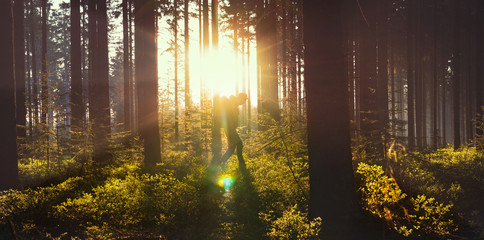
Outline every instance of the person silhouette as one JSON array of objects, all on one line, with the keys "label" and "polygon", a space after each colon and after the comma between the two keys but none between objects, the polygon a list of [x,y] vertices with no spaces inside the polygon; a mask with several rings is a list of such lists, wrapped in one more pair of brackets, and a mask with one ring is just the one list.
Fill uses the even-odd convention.
[{"label": "person silhouette", "polygon": [[228,148],[224,154],[218,163],[223,164],[231,157],[234,152],[236,148],[237,151],[237,156],[239,163],[239,167],[246,169],[245,168],[245,162],[242,155],[243,145],[242,141],[237,133],[237,129],[239,121],[239,111],[238,107],[244,104],[247,100],[247,94],[243,93],[239,93],[237,96],[233,96],[233,95],[228,98],[224,97],[222,100],[222,126],[226,131],[226,135],[228,143]]}]

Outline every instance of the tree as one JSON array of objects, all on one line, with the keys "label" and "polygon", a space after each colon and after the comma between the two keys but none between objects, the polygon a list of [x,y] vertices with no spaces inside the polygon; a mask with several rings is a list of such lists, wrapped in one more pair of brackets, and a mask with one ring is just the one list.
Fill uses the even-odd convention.
[{"label": "tree", "polygon": [[[484,48],[482,43],[484,40],[484,16],[483,18],[484,10],[484,3],[481,1],[477,1],[477,6],[478,12],[476,13],[476,17],[478,21],[478,24],[476,24],[476,39],[477,44],[476,59],[475,58],[476,64],[476,75],[475,79],[476,95],[476,113],[478,113],[482,116],[484,116],[484,108],[483,110],[484,104],[483,94],[484,90],[483,87],[484,73],[483,66],[484,52]],[[476,124],[476,135],[480,136],[484,136],[484,129],[479,128]]]},{"label": "tree", "polygon": [[88,0],[89,30],[89,58],[90,62],[89,97],[89,117],[91,122],[94,148],[93,159],[96,162],[101,162],[105,160],[107,156],[107,149],[108,145],[107,138],[110,131],[110,115],[109,92],[109,65],[108,58],[107,17],[106,0],[96,1]]},{"label": "tree", "polygon": [[190,82],[190,77],[189,73],[190,68],[189,61],[189,19],[190,18],[189,11],[189,0],[184,0],[184,46],[185,50],[184,54],[185,72],[185,130],[186,140],[188,140],[189,132],[189,126],[191,109],[191,105]]},{"label": "tree", "polygon": [[[212,158],[211,163],[217,162],[221,157],[221,153],[222,143],[221,139],[222,115],[221,102],[219,93],[215,92],[213,96],[213,106],[212,127],[211,131],[212,139],[211,147],[212,153]],[[214,0],[216,1],[212,1],[212,40],[212,48],[214,52],[218,51],[218,0]],[[210,39],[208,34],[210,25],[208,19],[208,4],[206,0],[204,0],[204,17],[203,22],[204,26],[204,53],[206,57],[208,53],[208,48],[210,44]]]},{"label": "tree", "polygon": [[378,5],[376,1],[372,0],[364,0],[360,2],[365,15],[360,17],[358,23],[360,51],[360,60],[359,64],[360,72],[360,98],[361,134],[368,142],[367,146],[370,153],[381,153],[381,150],[378,145],[380,140],[379,123],[378,118],[379,114],[378,109],[378,94],[381,89],[378,88],[377,61],[377,17]]},{"label": "tree", "polygon": [[138,94],[138,116],[140,137],[144,142],[144,146],[145,164],[152,166],[161,161],[160,139],[158,121],[158,83],[156,73],[157,66],[156,61],[156,54],[157,50],[155,42],[155,10],[154,1],[148,0],[136,0],[134,5],[135,9],[135,68],[136,66],[135,76]]},{"label": "tree", "polygon": [[24,26],[24,0],[16,0],[14,3],[14,15],[15,19],[14,24],[14,33],[15,45],[14,43],[15,51],[15,69],[16,91],[16,114],[17,124],[21,126],[18,130],[18,134],[21,138],[26,136],[26,121],[25,88],[25,49]]},{"label": "tree", "polygon": [[415,85],[414,62],[414,38],[415,38],[413,30],[414,22],[414,13],[413,15],[414,7],[414,0],[409,0],[407,8],[407,75],[408,95],[407,99],[408,117],[408,148],[414,148],[415,146],[415,97]]},{"label": "tree", "polygon": [[280,116],[278,105],[278,86],[277,63],[277,46],[276,5],[274,1],[264,4],[264,1],[258,0],[256,8],[257,21],[256,30],[257,53],[259,72],[260,70],[260,95],[260,103],[258,107],[259,111],[269,113],[274,119],[279,120]]},{"label": "tree", "polygon": [[70,98],[71,96],[72,122],[72,129],[75,131],[81,131],[83,127],[84,112],[85,112],[82,96],[83,89],[82,84],[81,59],[81,48],[80,9],[80,0],[70,0],[71,6],[71,91]]},{"label": "tree", "polygon": [[129,36],[129,29],[128,14],[130,14],[129,9],[128,11],[129,0],[122,0],[123,22],[123,67],[124,89],[124,126],[126,131],[132,131],[132,96],[132,86],[130,73],[131,69],[130,53]]},{"label": "tree", "polygon": [[212,43],[215,49],[218,47],[219,40],[218,21],[218,10],[219,0],[212,0]]},{"label": "tree", "polygon": [[174,138],[176,149],[178,149],[179,141],[179,100],[178,95],[179,95],[178,72],[178,0],[174,0],[173,11],[173,20],[172,25],[174,32],[174,87],[175,103],[174,101],[175,107],[175,117],[174,115],[175,121],[174,128],[175,134]]},{"label": "tree", "polygon": [[348,106],[346,74],[344,40],[345,35],[343,9],[344,2],[339,0],[327,0],[323,1],[304,1],[304,17],[305,71],[307,103],[308,147],[310,183],[310,200],[309,205],[311,217],[320,217],[324,219],[323,234],[325,239],[349,239],[351,232],[351,221],[354,217],[355,199],[350,141],[349,117]]},{"label": "tree", "polygon": [[0,128],[2,132],[0,139],[0,190],[6,190],[18,186],[18,162],[16,140],[15,100],[14,58],[13,53],[13,38],[12,33],[13,27],[12,4],[11,0],[0,1],[0,33],[0,56],[3,56],[0,60],[0,72],[1,76],[0,81],[1,86],[0,91],[0,110],[4,115],[0,121]]},{"label": "tree", "polygon": [[453,54],[453,90],[453,100],[454,132],[454,148],[459,148],[461,144],[461,126],[460,122],[461,118],[460,105],[460,87],[461,83],[460,76],[460,30],[460,0],[454,0],[454,23]]},{"label": "tree", "polygon": [[42,104],[41,113],[41,123],[46,124],[48,123],[47,119],[49,110],[48,107],[49,90],[48,87],[48,77],[47,54],[47,0],[42,0],[41,4],[42,18],[42,32],[41,57],[42,61],[41,76],[41,106]]},{"label": "tree", "polygon": [[31,100],[33,107],[33,119],[31,119],[33,124],[37,124],[38,122],[39,109],[38,105],[38,90],[37,67],[37,61],[36,38],[36,33],[37,29],[35,26],[37,25],[37,21],[34,19],[36,15],[36,8],[34,5],[34,1],[30,0],[30,11],[29,15],[30,33],[30,40],[32,56],[31,55],[32,62],[31,60],[32,82],[32,90],[33,94],[31,96]]}]

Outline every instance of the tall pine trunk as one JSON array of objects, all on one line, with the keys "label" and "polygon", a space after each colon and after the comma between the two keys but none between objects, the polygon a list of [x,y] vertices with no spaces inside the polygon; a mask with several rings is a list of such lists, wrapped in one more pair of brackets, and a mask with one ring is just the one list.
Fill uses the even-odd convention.
[{"label": "tall pine trunk", "polygon": [[408,127],[408,147],[411,149],[415,147],[415,85],[414,62],[414,41],[415,37],[414,32],[414,13],[413,15],[414,7],[414,0],[409,0],[407,8],[407,80],[408,92],[407,97]]},{"label": "tall pine trunk", "polygon": [[[263,112],[269,113],[272,118],[279,120],[280,116],[278,104],[278,84],[277,61],[277,44],[276,7],[275,2],[271,1],[264,6],[263,7],[263,16],[260,18],[259,29],[256,29],[261,39],[257,44],[261,64],[260,68],[261,74],[260,86],[261,110]],[[257,6],[258,8],[263,6]]]},{"label": "tall pine trunk", "polygon": [[1,86],[0,91],[0,112],[5,115],[0,118],[0,129],[2,133],[0,136],[0,190],[4,190],[17,187],[18,185],[18,162],[16,140],[15,98],[15,90],[13,44],[13,27],[12,4],[12,0],[4,0],[0,2],[0,33],[0,57],[0,72],[1,76],[0,81]]},{"label": "tall pine trunk", "polygon": [[190,82],[190,73],[189,68],[190,70],[189,59],[189,17],[190,19],[189,12],[189,0],[184,0],[184,50],[185,48],[184,57],[184,61],[185,67],[184,65],[185,83],[185,136],[185,140],[188,141],[190,133],[189,134],[190,129],[189,124],[191,121],[190,117],[191,111],[191,105]]},{"label": "tall pine trunk", "polygon": [[36,9],[33,0],[30,0],[30,37],[32,56],[32,67],[31,65],[32,73],[32,93],[33,91],[32,98],[32,103],[34,110],[33,109],[34,114],[33,119],[33,126],[39,122],[38,116],[39,118],[38,89],[39,85],[37,75],[37,59],[36,36],[36,30],[35,24],[38,22],[34,18],[36,15]]},{"label": "tall pine trunk", "polygon": [[144,163],[149,166],[153,166],[161,161],[160,138],[158,120],[158,84],[156,72],[157,66],[156,58],[157,52],[157,48],[155,42],[155,7],[153,1],[147,0],[134,0],[135,14],[135,76],[138,95],[138,121],[140,136],[143,141],[144,147]]},{"label": "tall pine trunk", "polygon": [[174,16],[173,22],[174,34],[174,89],[174,94],[175,114],[174,118],[175,120],[174,127],[175,137],[174,135],[176,149],[178,149],[179,141],[179,103],[178,96],[179,92],[178,75],[178,0],[174,0],[173,16]]},{"label": "tall pine trunk", "polygon": [[109,157],[107,153],[108,143],[107,139],[110,131],[110,115],[109,92],[109,64],[108,59],[107,18],[106,0],[96,1],[88,0],[89,18],[89,28],[90,68],[91,76],[89,80],[89,116],[92,127],[93,143],[94,147],[93,160],[96,162],[103,162]]},{"label": "tall pine trunk", "polygon": [[42,104],[41,113],[41,123],[46,124],[48,123],[47,119],[49,110],[48,105],[49,94],[48,89],[48,79],[47,56],[47,0],[42,0],[41,4],[42,18],[42,24],[41,53],[42,64],[41,73],[41,106]]},{"label": "tall pine trunk", "polygon": [[26,118],[25,89],[25,49],[24,26],[24,0],[15,0],[14,11],[14,37],[15,45],[14,43],[15,63],[16,99],[16,121],[20,128],[18,128],[17,133],[19,137],[26,137]]},{"label": "tall pine trunk", "polygon": [[344,32],[343,1],[337,0],[326,0],[324,1],[306,1],[304,7],[304,18],[305,72],[307,99],[308,148],[310,183],[309,209],[310,217],[320,217],[325,220],[322,231],[323,239],[349,239],[354,232],[352,221],[354,220],[356,205],[351,158],[349,121],[347,89],[346,59],[344,45],[345,30]]},{"label": "tall pine trunk", "polygon": [[83,128],[83,122],[85,110],[82,97],[83,91],[82,81],[81,60],[81,44],[80,13],[80,0],[71,0],[71,58],[71,91],[70,98],[71,96],[72,122],[72,129],[75,131],[81,131]]},{"label": "tall pine trunk", "polygon": [[123,73],[124,105],[124,125],[125,131],[132,131],[132,87],[130,75],[131,70],[130,61],[130,54],[129,35],[128,8],[129,0],[122,0],[123,22]]},{"label": "tall pine trunk", "polygon": [[[476,57],[476,75],[475,80],[476,96],[475,94],[476,100],[476,113],[481,115],[481,117],[484,117],[484,102],[483,95],[484,91],[483,87],[484,77],[484,68],[483,63],[484,55],[484,49],[483,45],[484,37],[484,3],[478,0],[476,4],[477,10],[478,10],[476,14],[477,18],[476,31],[476,41],[477,49],[475,57]],[[476,124],[476,136],[484,137],[484,129],[480,128]]]},{"label": "tall pine trunk", "polygon": [[460,67],[460,9],[460,0],[454,0],[454,18],[453,53],[453,112],[454,122],[453,126],[454,132],[454,148],[459,148],[461,144],[461,126],[460,122],[461,118],[460,113]]}]

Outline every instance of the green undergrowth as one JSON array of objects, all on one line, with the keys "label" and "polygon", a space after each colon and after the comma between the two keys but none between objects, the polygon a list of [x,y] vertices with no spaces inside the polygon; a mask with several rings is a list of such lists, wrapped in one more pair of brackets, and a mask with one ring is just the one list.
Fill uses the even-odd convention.
[{"label": "green undergrowth", "polygon": [[[23,189],[0,192],[0,239],[18,238],[23,239],[316,239],[323,221],[316,219],[311,221],[307,219],[308,169],[303,132],[274,126],[260,133],[242,136],[246,144],[245,155],[247,169],[240,169],[236,156],[231,158],[223,172],[214,173],[207,168],[209,161],[193,151],[164,151],[163,162],[152,168],[144,167],[140,141],[135,140],[126,147],[125,143],[113,143],[110,154],[111,159],[102,164],[95,164],[89,161],[79,161],[78,155],[45,161],[38,156],[22,159],[20,166]],[[220,175],[229,175],[234,181],[230,188],[218,186],[217,179]]]},{"label": "green undergrowth", "polygon": [[465,147],[460,149],[444,148],[426,153],[398,151],[392,149],[384,161],[364,158],[356,159],[358,163],[356,171],[359,183],[359,191],[362,197],[362,206],[371,214],[383,220],[388,228],[392,229],[400,235],[409,239],[484,239],[484,175],[484,154],[473,147]]}]

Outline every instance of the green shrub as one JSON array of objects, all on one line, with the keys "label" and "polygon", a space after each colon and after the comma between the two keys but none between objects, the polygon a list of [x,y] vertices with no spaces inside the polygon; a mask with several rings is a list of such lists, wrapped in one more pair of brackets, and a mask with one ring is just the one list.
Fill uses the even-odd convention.
[{"label": "green shrub", "polygon": [[321,229],[321,219],[317,218],[310,221],[308,219],[307,214],[302,212],[297,209],[297,205],[295,205],[284,211],[281,217],[275,219],[271,214],[261,214],[261,218],[268,223],[269,227],[267,235],[268,239],[287,240],[302,240],[319,239],[319,233]]},{"label": "green shrub", "polygon": [[427,235],[446,236],[456,231],[457,227],[451,218],[450,211],[453,204],[445,205],[438,202],[433,198],[428,198],[423,194],[409,200],[406,199],[407,195],[401,190],[395,179],[385,175],[381,166],[375,165],[370,165],[363,163],[359,163],[357,173],[360,177],[362,183],[360,189],[365,209],[380,218],[385,220],[388,225],[399,233],[405,236],[415,235],[418,236]]},{"label": "green shrub", "polygon": [[145,174],[140,176],[134,175],[128,175],[125,179],[113,178],[108,179],[104,184],[93,189],[91,193],[85,193],[81,196],[77,198],[68,200],[56,206],[55,216],[60,219],[68,219],[79,222],[84,223],[86,228],[87,233],[100,230],[106,235],[111,230],[113,235],[115,229],[131,229],[135,230],[141,225],[155,227],[166,232],[182,231],[196,220],[197,198],[196,190],[193,186],[178,180],[172,176],[168,175],[151,175]]}]

